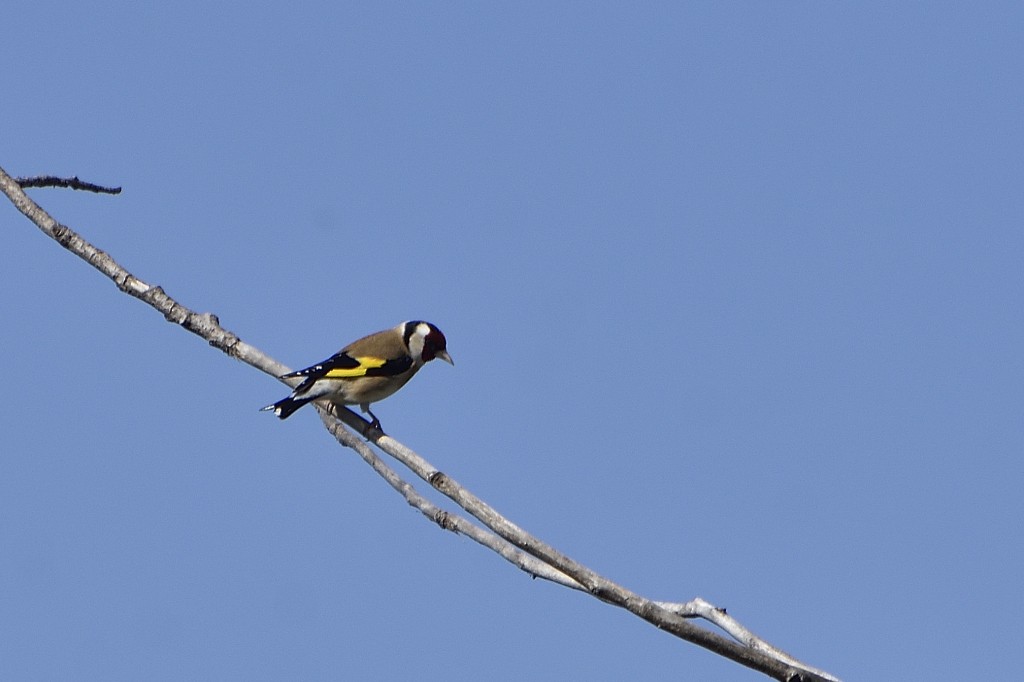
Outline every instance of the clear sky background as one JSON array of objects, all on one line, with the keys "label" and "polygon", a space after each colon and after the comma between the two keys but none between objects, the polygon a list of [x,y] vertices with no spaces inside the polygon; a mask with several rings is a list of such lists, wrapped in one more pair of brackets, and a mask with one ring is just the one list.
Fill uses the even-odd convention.
[{"label": "clear sky background", "polygon": [[[387,430],[530,531],[610,578],[656,600],[709,599],[774,644],[847,680],[1011,679],[1020,676],[1024,410],[1024,8],[1018,3],[198,3],[18,3],[4,10],[0,164],[13,175],[60,174],[125,187],[117,198],[54,189],[30,192],[43,206],[134,272],[294,368],[316,362],[358,336],[413,318],[429,319],[446,332],[456,367],[434,363],[376,410]],[[178,329],[44,237],[11,207],[1,207],[0,302],[6,397],[0,416],[0,680],[680,679],[741,681],[767,679],[577,593],[527,577],[484,549],[425,522],[349,451],[336,446],[308,408],[284,423],[256,410],[288,389]]]}]

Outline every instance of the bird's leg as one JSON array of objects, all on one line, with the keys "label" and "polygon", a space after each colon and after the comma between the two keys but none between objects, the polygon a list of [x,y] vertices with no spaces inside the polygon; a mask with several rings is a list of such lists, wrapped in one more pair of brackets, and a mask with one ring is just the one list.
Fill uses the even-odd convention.
[{"label": "bird's leg", "polygon": [[362,404],[360,406],[363,412],[367,413],[372,419],[371,423],[364,429],[364,435],[374,429],[383,433],[380,421],[372,412],[369,408],[369,404]]}]

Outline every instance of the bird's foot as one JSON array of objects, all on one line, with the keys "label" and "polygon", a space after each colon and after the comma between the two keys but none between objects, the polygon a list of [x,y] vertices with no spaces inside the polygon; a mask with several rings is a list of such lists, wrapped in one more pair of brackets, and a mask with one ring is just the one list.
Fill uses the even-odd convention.
[{"label": "bird's foot", "polygon": [[383,435],[383,431],[380,422],[375,416],[372,421],[367,425],[365,427],[363,433],[364,436],[369,437],[373,431],[376,431]]}]

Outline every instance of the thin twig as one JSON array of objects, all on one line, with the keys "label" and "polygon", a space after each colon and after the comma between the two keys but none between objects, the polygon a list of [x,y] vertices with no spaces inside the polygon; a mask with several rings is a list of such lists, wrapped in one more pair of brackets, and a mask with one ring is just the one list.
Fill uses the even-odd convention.
[{"label": "thin twig", "polygon": [[[318,407],[326,426],[339,442],[352,448],[408,502],[441,527],[464,534],[492,550],[531,575],[589,593],[606,602],[620,606],[664,630],[780,680],[838,682],[838,678],[801,663],[758,638],[720,610],[699,599],[683,604],[652,601],[619,586],[525,532],[406,446],[381,433],[372,439],[380,449],[392,456],[483,523],[492,533],[460,516],[440,509],[424,498],[371,451],[359,437],[345,429],[334,416],[363,433],[368,423],[350,410],[328,405]],[[215,314],[197,313],[177,303],[160,288],[136,278],[105,253],[51,217],[23,192],[18,182],[0,170],[0,190],[46,234],[108,276],[124,292],[149,304],[171,321],[207,340],[212,346],[277,378],[289,369],[221,327]],[[697,616],[719,625],[738,640],[739,644],[686,621]]]},{"label": "thin twig", "polygon": [[122,187],[107,187],[83,181],[76,176],[69,178],[62,178],[54,176],[36,176],[34,177],[20,177],[13,180],[22,188],[40,188],[45,187],[68,188],[75,190],[88,191],[96,193],[117,195],[122,191]]}]

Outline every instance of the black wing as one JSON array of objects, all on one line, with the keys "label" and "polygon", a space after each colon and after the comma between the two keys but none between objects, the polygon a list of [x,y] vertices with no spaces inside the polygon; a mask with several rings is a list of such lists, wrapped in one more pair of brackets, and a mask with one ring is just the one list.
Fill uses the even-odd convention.
[{"label": "black wing", "polygon": [[279,378],[307,377],[304,385],[325,377],[332,378],[355,378],[363,376],[394,376],[408,371],[413,366],[413,359],[407,355],[396,358],[386,359],[369,356],[353,357],[343,352],[339,352],[326,360],[307,368],[283,375]]}]

